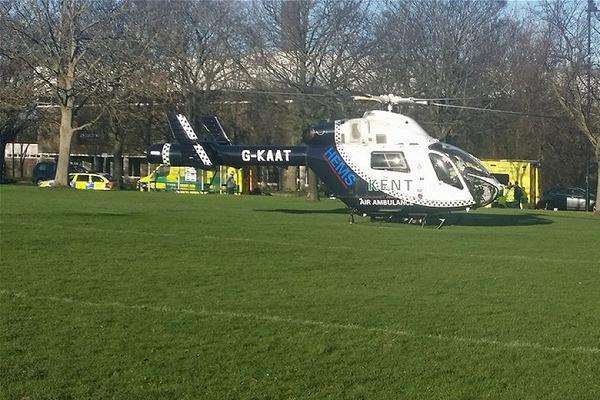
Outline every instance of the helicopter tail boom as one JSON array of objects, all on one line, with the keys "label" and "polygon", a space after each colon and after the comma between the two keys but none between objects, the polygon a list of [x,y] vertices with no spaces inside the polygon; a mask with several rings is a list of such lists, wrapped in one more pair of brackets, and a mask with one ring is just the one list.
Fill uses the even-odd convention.
[{"label": "helicopter tail boom", "polygon": [[208,142],[198,142],[193,144],[171,143],[154,144],[148,150],[147,154],[148,162],[176,166],[187,166],[204,169],[211,169],[219,165],[225,165],[237,167],[260,165],[268,165],[284,167],[306,165],[307,148],[303,146],[251,146],[229,145],[220,145]]},{"label": "helicopter tail boom", "polygon": [[176,143],[163,143],[151,145],[147,152],[148,162],[165,164],[175,166],[187,166],[205,169],[212,169],[219,165],[227,165],[237,167],[249,166],[253,165],[294,166],[306,165],[307,148],[303,146],[250,146],[232,145],[216,116],[206,116],[201,118],[202,127],[210,134],[210,140],[200,140],[185,115],[179,114],[173,110],[167,113],[168,124]]},{"label": "helicopter tail boom", "polygon": [[307,148],[304,146],[248,146],[230,145],[228,146],[220,146],[218,150],[218,156],[220,164],[238,167],[253,165],[269,165],[285,167],[288,166],[297,166],[306,165]]}]

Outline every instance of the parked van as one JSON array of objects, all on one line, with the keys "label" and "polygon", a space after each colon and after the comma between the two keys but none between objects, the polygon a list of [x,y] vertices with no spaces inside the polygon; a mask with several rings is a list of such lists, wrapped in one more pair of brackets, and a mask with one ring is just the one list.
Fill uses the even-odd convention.
[{"label": "parked van", "polygon": [[161,164],[147,176],[143,177],[138,181],[137,186],[138,190],[143,191],[174,191],[180,193],[200,193],[207,192],[226,193],[226,184],[228,177],[233,176],[236,186],[235,193],[238,194],[242,192],[243,188],[243,176],[242,169],[237,169],[232,167],[222,166],[218,167],[215,171],[196,169],[192,167],[178,167]]},{"label": "parked van", "polygon": [[[533,208],[541,198],[540,170],[541,170],[539,161],[533,160],[495,160],[485,159],[480,161],[486,168],[499,182],[505,186],[511,186],[518,185],[522,192],[523,196],[522,201],[522,206]],[[495,202],[501,205],[504,197],[500,196]]]},{"label": "parked van", "polygon": [[201,191],[201,184],[198,180],[198,175],[196,169],[192,167],[178,167],[161,164],[147,176],[143,177],[137,181],[137,187],[139,191],[172,191],[198,193]]}]

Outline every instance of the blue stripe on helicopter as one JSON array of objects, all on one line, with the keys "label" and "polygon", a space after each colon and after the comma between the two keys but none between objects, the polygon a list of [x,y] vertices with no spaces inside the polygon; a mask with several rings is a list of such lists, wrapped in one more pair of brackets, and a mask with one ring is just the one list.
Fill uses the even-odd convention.
[{"label": "blue stripe on helicopter", "polygon": [[356,176],[350,167],[346,164],[342,158],[332,145],[325,150],[324,154],[325,158],[335,174],[346,188],[353,186],[356,181]]}]

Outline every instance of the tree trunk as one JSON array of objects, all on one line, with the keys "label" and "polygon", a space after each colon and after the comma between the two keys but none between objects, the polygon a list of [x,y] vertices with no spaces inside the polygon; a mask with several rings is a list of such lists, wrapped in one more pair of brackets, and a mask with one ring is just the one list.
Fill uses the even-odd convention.
[{"label": "tree trunk", "polygon": [[5,173],[4,169],[5,165],[5,150],[7,142],[3,141],[5,140],[0,140],[0,183],[4,183],[5,181]]},{"label": "tree trunk", "polygon": [[55,185],[65,187],[69,185],[68,176],[70,160],[70,149],[73,132],[72,122],[73,114],[73,110],[71,105],[61,106],[61,115],[59,139],[59,155],[56,169],[55,180]]},{"label": "tree trunk", "polygon": [[20,157],[19,161],[20,175],[20,179],[23,180],[24,176],[24,164],[26,160],[26,155],[29,147],[28,143],[23,149],[23,142],[20,146]]},{"label": "tree trunk", "polygon": [[319,201],[319,198],[317,184],[318,179],[316,175],[311,168],[307,167],[308,188],[307,189],[306,200],[309,201]]},{"label": "tree trunk", "polygon": [[283,177],[282,181],[283,191],[288,192],[297,192],[297,166],[290,166],[282,171]]},{"label": "tree trunk", "polygon": [[5,131],[0,133],[0,158],[1,156],[0,163],[0,183],[6,182],[5,167],[5,150],[8,143],[15,141],[17,136],[17,129],[10,128]]},{"label": "tree trunk", "polygon": [[600,144],[598,144],[595,149],[596,156],[597,170],[598,168],[597,175],[597,182],[596,201],[594,210],[594,214],[600,216]]},{"label": "tree trunk", "polygon": [[122,152],[120,147],[116,147],[113,152],[113,167],[112,176],[116,181],[119,189],[123,189],[123,167]]}]

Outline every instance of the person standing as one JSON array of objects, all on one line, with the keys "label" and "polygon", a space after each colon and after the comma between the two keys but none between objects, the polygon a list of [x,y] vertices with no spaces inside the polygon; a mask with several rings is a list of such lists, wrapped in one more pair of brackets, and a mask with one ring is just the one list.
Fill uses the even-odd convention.
[{"label": "person standing", "polygon": [[235,194],[237,188],[237,184],[235,180],[235,177],[234,172],[230,172],[230,173],[226,181],[226,193],[229,194]]},{"label": "person standing", "polygon": [[519,186],[518,182],[515,182],[514,187],[514,208],[522,208],[523,199],[524,195],[523,189]]},{"label": "person standing", "polygon": [[521,203],[523,199],[523,189],[518,185],[518,181],[511,185],[509,181],[509,184],[505,193],[505,198],[506,204],[508,208],[521,208]]}]

